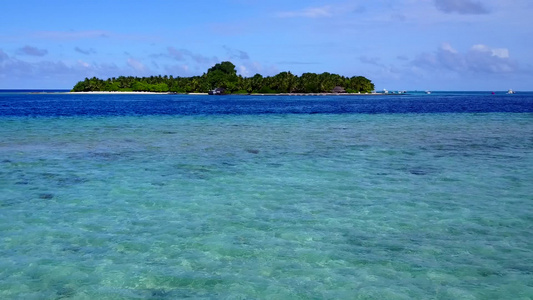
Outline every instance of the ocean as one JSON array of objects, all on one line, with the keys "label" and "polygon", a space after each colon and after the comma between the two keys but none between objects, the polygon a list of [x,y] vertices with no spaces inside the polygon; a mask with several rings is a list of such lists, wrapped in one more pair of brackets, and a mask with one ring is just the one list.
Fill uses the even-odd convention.
[{"label": "ocean", "polygon": [[441,92],[378,96],[215,96],[161,95],[84,95],[0,91],[0,299],[483,299],[533,299],[533,93]]}]

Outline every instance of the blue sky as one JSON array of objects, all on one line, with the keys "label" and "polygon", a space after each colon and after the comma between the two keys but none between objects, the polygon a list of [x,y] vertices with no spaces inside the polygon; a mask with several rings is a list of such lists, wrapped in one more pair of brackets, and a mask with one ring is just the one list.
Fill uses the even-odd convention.
[{"label": "blue sky", "polygon": [[70,88],[78,81],[88,77],[146,76],[155,75],[191,76],[200,75],[217,62],[231,60],[242,76],[273,75],[286,70],[299,75],[305,72],[327,72],[350,76],[365,76],[375,83],[376,89],[401,90],[533,90],[533,0],[385,0],[317,1],[265,0],[127,1],[5,0],[0,6],[0,89],[29,88]]}]

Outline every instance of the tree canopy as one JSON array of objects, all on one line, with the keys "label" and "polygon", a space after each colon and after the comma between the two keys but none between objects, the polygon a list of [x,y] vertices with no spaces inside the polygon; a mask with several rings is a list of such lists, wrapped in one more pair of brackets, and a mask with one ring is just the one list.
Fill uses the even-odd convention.
[{"label": "tree canopy", "polygon": [[337,86],[343,87],[348,93],[369,92],[374,91],[374,84],[368,79],[362,76],[347,77],[326,72],[320,74],[312,73],[305,73],[300,76],[295,75],[290,72],[282,72],[272,77],[264,77],[259,74],[247,78],[237,74],[234,63],[227,61],[216,64],[201,76],[186,77],[160,76],[141,77],[125,76],[109,78],[105,80],[92,77],[79,82],[73,87],[72,92],[97,91],[139,91],[185,93],[190,93],[194,92],[205,93],[216,88],[224,88],[227,93],[241,94],[258,93],[329,93]]}]

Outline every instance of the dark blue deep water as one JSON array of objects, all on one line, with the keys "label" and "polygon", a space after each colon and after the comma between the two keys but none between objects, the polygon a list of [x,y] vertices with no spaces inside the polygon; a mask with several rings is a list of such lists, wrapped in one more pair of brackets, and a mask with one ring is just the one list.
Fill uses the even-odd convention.
[{"label": "dark blue deep water", "polygon": [[503,93],[494,95],[489,92],[467,92],[463,93],[451,92],[447,93],[443,92],[431,94],[347,96],[209,96],[187,95],[105,95],[63,94],[53,93],[47,94],[7,93],[0,93],[0,116],[71,116],[94,115],[106,116],[149,115],[218,115],[275,114],[342,114],[417,113],[467,113],[514,112],[518,113],[533,112],[533,93],[525,93],[509,95]]}]

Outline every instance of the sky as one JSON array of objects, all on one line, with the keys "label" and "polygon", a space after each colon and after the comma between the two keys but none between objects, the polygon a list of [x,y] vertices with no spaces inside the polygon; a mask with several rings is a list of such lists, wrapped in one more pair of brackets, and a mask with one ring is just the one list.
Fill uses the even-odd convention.
[{"label": "sky", "polygon": [[94,0],[90,1],[62,0],[1,0],[0,5],[0,89],[71,89],[78,81],[95,76],[104,79],[121,76],[146,76],[169,75],[185,77],[201,75],[217,62],[228,61],[235,63],[239,75],[250,77],[258,73],[269,77],[285,70],[297,75],[307,72],[328,72],[348,76],[365,76],[375,84],[377,90],[436,90],[533,91],[533,1],[529,0],[306,0],[205,0],[185,1],[157,0]]}]

